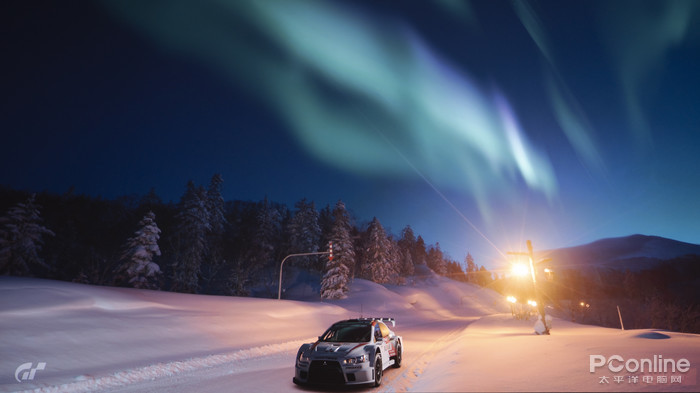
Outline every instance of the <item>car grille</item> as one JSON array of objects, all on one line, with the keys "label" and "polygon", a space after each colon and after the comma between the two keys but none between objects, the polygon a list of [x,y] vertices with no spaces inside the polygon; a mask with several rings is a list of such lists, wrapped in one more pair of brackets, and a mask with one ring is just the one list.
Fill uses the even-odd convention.
[{"label": "car grille", "polygon": [[337,361],[331,361],[315,360],[311,362],[309,370],[309,383],[326,384],[344,384],[345,380],[340,365]]}]

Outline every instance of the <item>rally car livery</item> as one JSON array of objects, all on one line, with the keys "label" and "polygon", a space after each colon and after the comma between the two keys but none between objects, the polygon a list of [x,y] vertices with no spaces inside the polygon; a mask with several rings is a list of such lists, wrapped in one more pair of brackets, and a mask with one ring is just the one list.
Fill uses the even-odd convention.
[{"label": "rally car livery", "polygon": [[403,340],[387,327],[387,321],[395,327],[395,320],[391,318],[360,318],[336,322],[314,343],[303,344],[298,351],[296,359],[295,376],[292,381],[297,384],[326,384],[349,385],[372,384],[379,387],[385,369],[391,366],[399,368],[401,364],[403,347]]}]

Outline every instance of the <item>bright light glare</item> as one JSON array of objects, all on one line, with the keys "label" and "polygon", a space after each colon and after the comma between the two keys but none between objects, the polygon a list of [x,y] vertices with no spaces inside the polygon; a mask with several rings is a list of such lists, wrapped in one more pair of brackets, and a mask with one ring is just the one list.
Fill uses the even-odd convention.
[{"label": "bright light glare", "polygon": [[512,266],[511,271],[513,275],[523,277],[527,276],[529,274],[529,270],[528,266],[522,263],[517,263]]},{"label": "bright light glare", "polygon": [[528,300],[527,304],[533,307],[536,307],[537,306],[537,302],[532,300]]},{"label": "bright light glare", "polygon": [[516,303],[517,299],[516,298],[512,296],[508,296],[507,299],[508,302],[512,303]]}]

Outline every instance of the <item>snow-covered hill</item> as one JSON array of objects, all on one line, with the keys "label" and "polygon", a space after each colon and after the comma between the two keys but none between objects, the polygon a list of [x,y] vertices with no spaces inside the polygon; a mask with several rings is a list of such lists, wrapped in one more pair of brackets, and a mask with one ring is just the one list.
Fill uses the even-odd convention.
[{"label": "snow-covered hill", "polygon": [[603,267],[621,270],[627,269],[636,270],[653,267],[660,262],[688,255],[695,255],[700,256],[700,245],[692,244],[655,236],[637,235],[632,236],[603,239],[584,245],[541,252],[543,257],[551,258],[550,264],[556,267],[572,268]]},{"label": "snow-covered hill", "polygon": [[[381,391],[556,390],[697,390],[697,368],[700,363],[700,337],[696,335],[648,331],[625,331],[579,325],[555,319],[552,337],[537,336],[532,333],[533,321],[513,320],[503,298],[489,290],[428,274],[403,286],[384,286],[358,279],[353,282],[349,298],[331,302],[311,302],[177,294],[155,291],[102,287],[35,279],[0,276],[0,391],[77,392],[82,391],[133,392],[262,392],[303,391],[291,383],[295,353],[301,343],[311,341],[335,320],[360,316],[392,316],[397,318],[396,331],[405,338],[404,367],[387,371]],[[681,378],[675,382],[631,383],[625,379],[642,373],[614,373],[602,368],[589,373],[589,356],[599,354],[607,357],[617,354],[626,359],[642,359],[658,355],[670,359],[688,358],[690,371],[663,374]],[[624,383],[598,384],[600,377],[624,376]],[[36,369],[31,379],[28,371]]]}]

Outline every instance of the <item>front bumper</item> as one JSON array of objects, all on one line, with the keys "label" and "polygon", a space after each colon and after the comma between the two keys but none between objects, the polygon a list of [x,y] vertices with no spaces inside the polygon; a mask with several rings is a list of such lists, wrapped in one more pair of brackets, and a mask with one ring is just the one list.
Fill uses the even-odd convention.
[{"label": "front bumper", "polygon": [[294,383],[300,384],[319,385],[358,385],[372,383],[374,382],[374,369],[368,361],[358,364],[344,365],[339,360],[317,359],[309,362],[303,362],[297,361],[295,371]]}]

